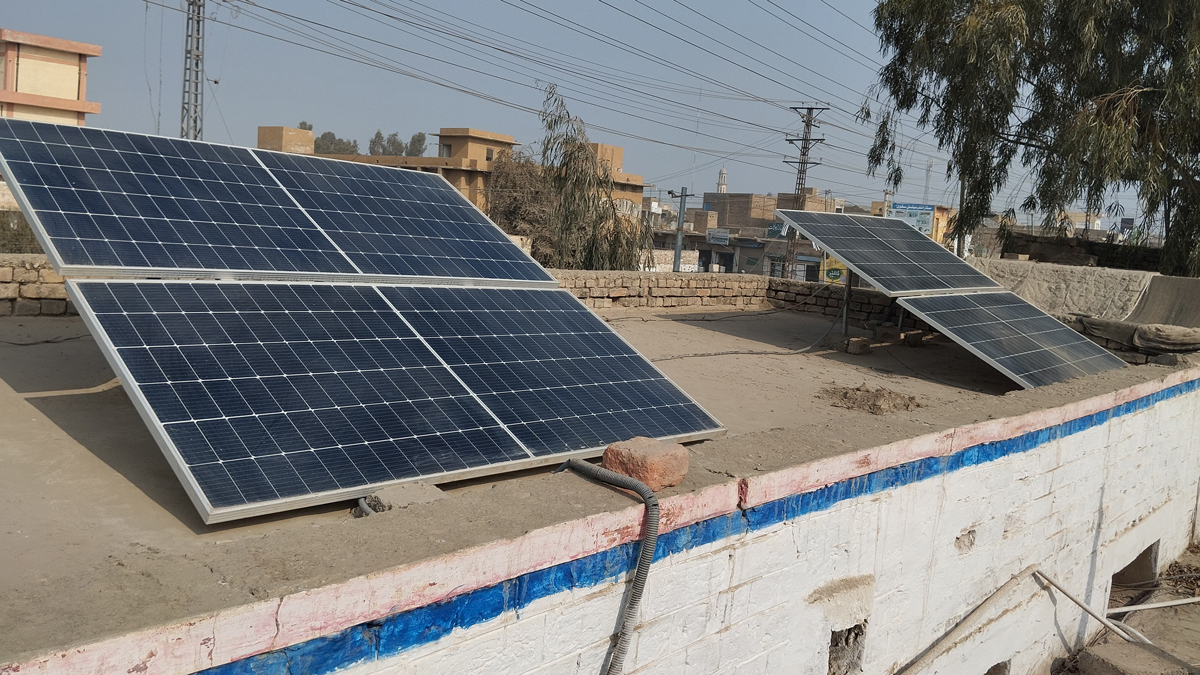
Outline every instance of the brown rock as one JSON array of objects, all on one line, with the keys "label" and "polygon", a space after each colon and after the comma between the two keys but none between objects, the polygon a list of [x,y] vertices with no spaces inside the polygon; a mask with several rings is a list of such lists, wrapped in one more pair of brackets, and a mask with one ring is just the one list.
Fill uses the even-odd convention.
[{"label": "brown rock", "polygon": [[607,469],[636,479],[644,483],[654,491],[680,484],[688,471],[689,457],[687,449],[683,445],[666,443],[648,437],[636,437],[629,440],[612,444],[605,450],[602,461],[602,466]]}]

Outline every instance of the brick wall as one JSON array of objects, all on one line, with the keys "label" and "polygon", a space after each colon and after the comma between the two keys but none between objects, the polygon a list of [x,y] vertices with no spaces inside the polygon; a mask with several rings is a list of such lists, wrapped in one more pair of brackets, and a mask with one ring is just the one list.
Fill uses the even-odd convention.
[{"label": "brick wall", "polygon": [[0,316],[62,315],[76,313],[72,303],[67,298],[62,276],[55,273],[46,256],[37,254],[0,254]]}]

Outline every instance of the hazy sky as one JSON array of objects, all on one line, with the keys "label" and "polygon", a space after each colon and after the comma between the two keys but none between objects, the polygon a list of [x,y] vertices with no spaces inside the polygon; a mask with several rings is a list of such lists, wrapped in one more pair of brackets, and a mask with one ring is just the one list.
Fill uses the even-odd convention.
[{"label": "hazy sky", "polygon": [[[435,133],[441,127],[471,127],[514,135],[520,143],[537,143],[542,131],[535,111],[542,105],[538,82],[556,82],[573,113],[585,119],[592,140],[625,146],[624,169],[663,189],[714,190],[719,167],[728,168],[730,192],[792,192],[795,172],[781,160],[796,153],[782,138],[801,124],[788,105],[819,100],[832,108],[821,116],[826,144],[813,152],[826,163],[810,171],[808,185],[863,204],[882,198],[883,182],[863,175],[872,129],[853,120],[879,65],[878,40],[871,31],[873,0],[739,0],[688,2],[673,0],[466,0],[257,0],[256,4],[207,0],[205,140],[254,146],[257,125],[295,125],[301,120],[359,141],[362,152],[374,130]],[[103,56],[89,61],[88,98],[102,103],[102,114],[88,117],[91,126],[178,136],[184,19],[181,0],[3,0],[2,27],[102,45]],[[958,185],[944,182],[945,158],[916,128],[913,161],[896,201],[922,201],[928,160],[936,156],[930,181],[930,201],[954,203]],[[249,31],[282,37],[295,45]]]}]

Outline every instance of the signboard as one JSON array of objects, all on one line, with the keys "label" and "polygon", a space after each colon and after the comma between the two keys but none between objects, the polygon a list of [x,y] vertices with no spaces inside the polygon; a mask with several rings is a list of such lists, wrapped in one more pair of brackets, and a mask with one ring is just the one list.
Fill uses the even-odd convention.
[{"label": "signboard", "polygon": [[831,256],[826,256],[822,265],[821,277],[823,281],[827,283],[844,283],[849,269],[842,262]]},{"label": "signboard", "polygon": [[713,228],[706,231],[706,241],[709,243],[723,245],[728,245],[730,233],[728,229]]},{"label": "signboard", "polygon": [[733,245],[741,248],[750,249],[755,249],[764,248],[765,244],[760,241],[749,239],[744,239],[738,238],[734,240]]},{"label": "signboard", "polygon": [[888,211],[888,216],[902,220],[925,235],[932,237],[933,225],[934,205],[920,204],[901,204],[895,203]]},{"label": "signboard", "polygon": [[785,226],[782,222],[777,222],[769,225],[767,229],[767,238],[774,239],[787,239],[787,235],[784,230]]}]

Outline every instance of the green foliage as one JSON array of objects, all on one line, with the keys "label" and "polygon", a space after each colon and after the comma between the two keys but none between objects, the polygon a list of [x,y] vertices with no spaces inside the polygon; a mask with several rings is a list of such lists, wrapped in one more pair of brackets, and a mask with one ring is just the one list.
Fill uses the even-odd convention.
[{"label": "green foliage", "polygon": [[[335,133],[327,131],[314,138],[314,153],[319,154],[331,154],[354,155],[359,154],[358,141],[339,138]],[[313,125],[302,120],[298,125],[299,129],[313,131]]]},{"label": "green foliage", "polygon": [[1044,229],[1062,232],[1062,212],[1079,200],[1092,213],[1121,211],[1116,204],[1105,204],[1117,188],[1136,189],[1147,220],[1160,219],[1167,226],[1161,269],[1168,274],[1200,275],[1200,3],[1191,0],[882,0],[875,10],[875,23],[889,61],[880,72],[878,109],[864,105],[862,116],[879,122],[869,160],[872,172],[885,166],[890,183],[899,185],[907,159],[896,113],[913,112],[951,156],[946,176],[959,176],[966,186],[960,215],[951,224],[953,233],[970,233],[991,210],[991,199],[1009,177],[1014,161],[1032,170],[1022,210],[1045,212]]},{"label": "green foliage", "polygon": [[426,135],[423,131],[412,134],[403,154],[407,156],[412,156],[416,157],[423,156],[427,149]]},{"label": "green foliage", "polygon": [[549,225],[554,206],[552,189],[541,166],[530,150],[521,149],[516,151],[502,150],[495,158],[485,194],[485,199],[488,216],[507,233],[529,237],[533,256],[540,261],[548,261],[554,258],[554,241],[550,234]]},{"label": "green foliage", "polygon": [[552,206],[546,228],[552,248],[540,262],[562,269],[639,269],[650,255],[651,239],[648,227],[637,219],[619,216],[613,197],[613,182],[610,167],[599,159],[589,144],[582,119],[571,116],[555,85],[547,85],[541,117],[545,132],[541,148],[541,166],[552,193]]}]

